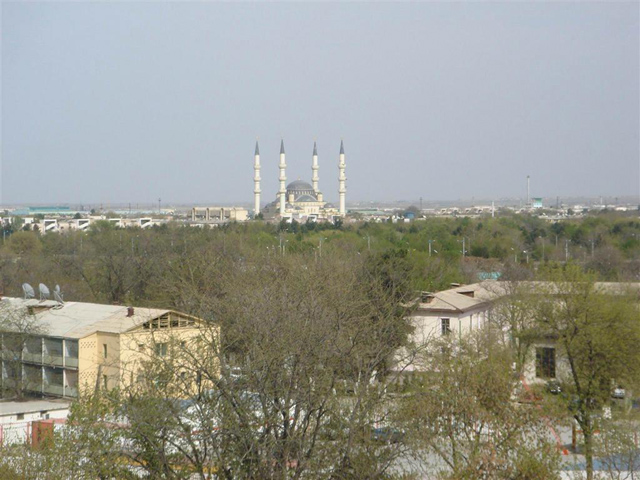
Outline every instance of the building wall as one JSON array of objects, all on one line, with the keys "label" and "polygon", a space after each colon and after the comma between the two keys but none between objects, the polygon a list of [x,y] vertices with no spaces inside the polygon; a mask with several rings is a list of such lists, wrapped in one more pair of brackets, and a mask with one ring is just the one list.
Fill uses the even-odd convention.
[{"label": "building wall", "polygon": [[418,311],[411,315],[411,322],[415,329],[412,335],[412,341],[423,343],[442,336],[442,319],[449,318],[450,335],[454,335],[457,337],[467,334],[475,330],[485,323],[488,317],[488,310],[484,309],[476,309],[470,311],[461,313],[451,312],[422,312]]},{"label": "building wall", "polygon": [[[120,376],[120,348],[119,335],[110,333],[97,332],[79,340],[79,366],[78,387],[80,393],[88,393],[95,390],[96,386],[102,389],[105,385],[105,377],[106,375],[107,388],[112,388],[118,385]],[[104,345],[107,345],[107,356],[104,355]]]},{"label": "building wall", "polygon": [[[525,380],[528,384],[544,383],[554,379],[560,382],[571,382],[570,364],[567,358],[557,347],[556,343],[552,340],[539,340],[532,345],[527,354],[523,372]],[[540,377],[536,376],[536,348],[555,348],[555,366],[556,374],[554,378]]]},{"label": "building wall", "polygon": [[[199,377],[196,371],[192,357],[197,356],[200,361],[209,358],[215,358],[215,362],[209,366],[208,370],[219,374],[219,364],[216,351],[212,350],[212,343],[217,344],[219,337],[219,327],[207,328],[201,328],[199,324],[186,317],[171,313],[166,320],[167,326],[161,329],[159,324],[154,328],[139,327],[135,330],[120,335],[120,362],[121,368],[120,387],[125,388],[139,383],[143,385],[145,380],[144,373],[149,372],[153,369],[166,369],[172,377],[171,382],[175,384],[176,389],[175,396],[191,395],[197,393]],[[189,321],[190,325],[180,326]]]}]

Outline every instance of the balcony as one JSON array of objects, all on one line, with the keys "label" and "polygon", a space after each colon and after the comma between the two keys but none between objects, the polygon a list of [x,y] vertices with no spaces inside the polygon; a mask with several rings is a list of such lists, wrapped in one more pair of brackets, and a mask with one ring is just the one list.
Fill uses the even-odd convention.
[{"label": "balcony", "polygon": [[43,389],[43,393],[52,395],[63,396],[64,391],[64,387],[62,385],[50,384],[46,384],[45,382]]},{"label": "balcony", "polygon": [[40,353],[34,353],[24,352],[22,357],[24,362],[28,362],[33,363],[42,364],[42,354]]},{"label": "balcony", "polygon": [[78,396],[78,392],[76,387],[72,387],[68,386],[64,388],[64,396],[66,397],[70,397],[77,398]]},{"label": "balcony", "polygon": [[43,358],[43,363],[46,365],[58,366],[62,366],[63,364],[63,357],[60,355],[49,355],[45,354]]},{"label": "balcony", "polygon": [[8,349],[5,349],[1,350],[1,356],[3,360],[12,361],[18,360],[19,361],[21,357],[21,352]]},{"label": "balcony", "polygon": [[76,357],[65,357],[64,360],[64,364],[66,368],[78,368],[78,358]]}]

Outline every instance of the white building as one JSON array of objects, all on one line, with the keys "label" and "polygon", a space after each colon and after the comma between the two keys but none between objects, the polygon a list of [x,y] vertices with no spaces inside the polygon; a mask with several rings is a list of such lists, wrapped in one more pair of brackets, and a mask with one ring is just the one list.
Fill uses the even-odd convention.
[{"label": "white building", "polygon": [[[507,282],[488,280],[476,284],[457,286],[447,290],[435,293],[423,292],[416,308],[411,314],[409,318],[414,330],[410,338],[411,343],[419,350],[434,340],[446,336],[459,340],[463,336],[481,328],[496,319],[495,305],[497,301],[509,294],[510,290]],[[527,383],[543,382],[565,376],[569,370],[568,362],[557,350],[554,339],[542,331],[539,337],[531,346],[524,369],[524,377]],[[596,282],[595,291],[613,295],[622,293],[630,289],[640,293],[640,283]],[[558,287],[548,282],[522,282],[521,287],[529,295],[554,295]],[[398,367],[410,371],[421,371],[431,366],[421,364],[419,354],[415,359],[411,359],[407,351],[403,350],[397,356]],[[402,363],[407,357],[411,360],[408,365]]]},{"label": "white building", "polygon": [[48,421],[55,425],[60,425],[65,421],[69,413],[71,403],[69,401],[60,399],[37,399],[39,400],[21,401],[6,401],[0,402],[0,446],[4,446],[17,443],[24,443],[28,440],[33,429],[33,422],[38,422],[43,420]]}]

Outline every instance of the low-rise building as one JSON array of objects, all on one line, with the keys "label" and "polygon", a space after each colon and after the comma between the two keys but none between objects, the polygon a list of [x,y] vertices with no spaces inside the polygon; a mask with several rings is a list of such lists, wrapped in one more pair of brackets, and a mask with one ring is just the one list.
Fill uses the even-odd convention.
[{"label": "low-rise building", "polygon": [[[410,341],[416,352],[428,347],[436,339],[448,336],[458,339],[492,322],[497,326],[501,323],[495,306],[516,290],[531,296],[532,306],[537,295],[558,295],[560,287],[549,282],[509,282],[488,280],[479,283],[468,285],[456,285],[450,289],[434,293],[422,292],[415,308],[409,317],[410,323],[414,328]],[[554,337],[547,332],[541,331],[539,336],[531,345],[524,367],[524,379],[529,383],[536,383],[563,377],[569,372],[569,366],[565,357],[559,352]],[[640,283],[595,282],[594,291],[610,295],[619,295],[633,291],[638,295],[640,291]],[[432,367],[421,363],[422,355],[412,356],[409,351],[403,349],[397,356],[399,367],[406,371],[419,371]],[[499,328],[505,329],[505,336],[511,335],[503,321]]]},{"label": "low-rise building", "polygon": [[31,394],[46,396],[75,398],[84,391],[95,389],[122,387],[139,380],[145,361],[155,356],[161,357],[170,352],[169,345],[178,344],[186,348],[206,335],[219,336],[218,327],[186,314],[164,309],[139,308],[78,302],[61,303],[57,301],[13,298],[4,298],[0,303],[0,314],[26,320],[8,323],[18,326],[0,332],[0,357],[1,375],[0,386],[5,392],[17,387]]}]

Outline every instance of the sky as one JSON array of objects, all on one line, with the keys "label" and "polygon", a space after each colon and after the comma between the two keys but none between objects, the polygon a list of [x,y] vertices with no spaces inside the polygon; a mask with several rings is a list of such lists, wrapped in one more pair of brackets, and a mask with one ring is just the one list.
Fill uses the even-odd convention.
[{"label": "sky", "polygon": [[526,176],[531,175],[531,196],[619,196],[640,194],[640,4],[617,2],[239,3],[185,2],[2,2],[1,7],[1,202],[5,204],[116,203],[210,204],[253,203],[253,155],[256,138],[260,139],[263,203],[274,199],[278,188],[278,156],[281,137],[287,150],[287,180],[310,180],[313,140],[318,141],[320,188],[326,200],[337,201],[339,140],[344,139],[347,169],[347,202],[363,201],[489,199],[526,196]]}]

